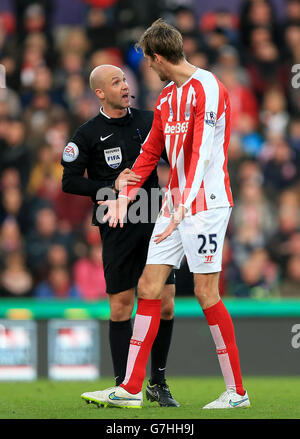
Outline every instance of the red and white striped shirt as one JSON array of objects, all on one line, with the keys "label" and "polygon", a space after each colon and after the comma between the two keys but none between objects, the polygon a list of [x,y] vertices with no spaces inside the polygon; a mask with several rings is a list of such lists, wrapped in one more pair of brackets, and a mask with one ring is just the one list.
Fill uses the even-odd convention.
[{"label": "red and white striped shirt", "polygon": [[230,105],[228,93],[225,87],[212,73],[202,69],[197,69],[193,75],[181,86],[177,87],[174,82],[169,83],[163,90],[158,99],[154,113],[154,118],[151,130],[142,146],[141,152],[133,166],[132,170],[143,178],[138,184],[125,186],[120,195],[133,199],[138,191],[157,164],[165,146],[170,165],[170,170],[166,196],[163,204],[164,214],[183,204],[193,214],[205,210],[219,207],[232,206],[233,202],[227,166],[228,157],[227,153],[230,136]]}]

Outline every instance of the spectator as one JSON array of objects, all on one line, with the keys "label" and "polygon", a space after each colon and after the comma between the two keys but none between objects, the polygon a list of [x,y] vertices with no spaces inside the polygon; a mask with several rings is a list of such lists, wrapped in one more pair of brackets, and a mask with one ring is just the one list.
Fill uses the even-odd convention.
[{"label": "spectator", "polygon": [[271,33],[267,30],[262,28],[253,30],[250,36],[251,46],[247,58],[245,59],[245,63],[250,80],[250,84],[253,90],[260,102],[265,92],[272,86],[279,86],[285,91],[288,89],[290,68],[286,65],[281,63],[280,51],[272,39]]},{"label": "spectator", "polygon": [[115,47],[117,38],[116,33],[117,29],[113,22],[112,24],[109,19],[109,14],[104,8],[91,7],[87,14],[86,21],[86,34],[92,51],[109,47]]},{"label": "spectator", "polygon": [[45,144],[37,151],[37,155],[36,162],[31,173],[30,178],[27,189],[29,193],[39,195],[42,197],[47,198],[51,200],[51,196],[48,197],[49,190],[46,190],[50,187],[48,185],[52,183],[57,187],[60,186],[61,179],[62,175],[62,170],[59,162],[55,160],[55,155],[53,150],[50,145]]},{"label": "spectator", "polygon": [[157,99],[160,93],[162,86],[162,81],[158,78],[157,74],[150,69],[149,68],[145,59],[143,59],[140,64],[139,71],[141,75],[142,79],[140,85],[139,101],[138,103],[140,108],[151,110],[154,108]]},{"label": "spectator", "polygon": [[6,87],[7,88],[0,88],[0,117],[3,118],[5,117],[13,119],[17,119],[21,117],[21,103],[19,98],[16,92],[10,88]]},{"label": "spectator", "polygon": [[[298,170],[300,169],[300,120],[299,118],[295,118],[290,121],[290,124],[288,130],[287,137],[287,141],[291,148],[294,156],[295,158],[296,166]],[[299,171],[298,172],[299,175]]]},{"label": "spectator", "polygon": [[229,45],[227,46],[223,46],[219,51],[216,63],[212,67],[212,71],[217,75],[215,76],[220,77],[222,70],[227,71],[225,70],[234,71],[236,78],[238,83],[244,86],[249,87],[249,78],[247,70],[241,65],[241,61],[240,56],[238,50],[234,47]]},{"label": "spectator", "polygon": [[276,133],[284,135],[286,131],[289,121],[289,115],[287,111],[287,102],[284,93],[280,89],[276,88],[269,88],[265,93],[263,97],[261,109],[260,119],[264,133],[266,136],[270,133],[274,134]]},{"label": "spectator", "polygon": [[[234,230],[238,230],[244,226],[249,227],[254,226],[258,232],[258,237],[261,233],[264,238],[270,235],[277,225],[274,222],[274,207],[266,197],[264,193],[260,174],[251,162],[246,162],[241,166],[240,181],[240,189],[236,203],[232,215],[232,222]],[[245,172],[249,172],[248,176]]]},{"label": "spectator", "polygon": [[13,298],[19,298],[28,297],[32,296],[34,284],[32,275],[28,270],[25,264],[25,260],[24,256],[22,252],[18,250],[14,250],[9,252],[6,257],[4,264],[4,268],[1,273],[0,278],[0,297]]},{"label": "spectator", "polygon": [[64,245],[67,249],[69,254],[71,254],[71,247],[72,237],[70,233],[64,234],[58,228],[56,215],[53,209],[45,207],[38,211],[36,218],[36,228],[26,236],[26,250],[28,265],[38,280],[44,272],[44,267],[47,261],[47,255],[52,243]]},{"label": "spectator", "polygon": [[224,68],[218,72],[220,79],[228,89],[230,98],[231,106],[232,131],[240,133],[242,137],[242,145],[244,150],[247,155],[257,156],[258,155],[262,145],[262,138],[258,131],[258,103],[256,97],[248,86],[241,84],[238,79],[237,72],[235,69],[228,68]]},{"label": "spectator", "polygon": [[18,170],[16,168],[12,168],[8,167],[8,168],[4,169],[0,177],[0,187],[1,191],[3,191],[7,188],[20,188],[21,186],[20,174]]},{"label": "spectator", "polygon": [[0,230],[0,261],[3,266],[7,253],[14,251],[19,251],[23,250],[23,237],[20,229],[15,219],[11,218],[7,218],[2,224]]},{"label": "spectator", "polygon": [[60,59],[58,64],[54,72],[53,79],[54,83],[59,90],[65,87],[66,82],[71,75],[84,75],[84,58],[82,54],[76,51],[69,51],[65,53],[64,52],[60,54]]},{"label": "spectator", "polygon": [[191,54],[187,59],[190,63],[196,66],[205,70],[207,70],[209,65],[208,57],[206,51],[204,50],[197,50],[197,51]]},{"label": "spectator", "polygon": [[31,168],[32,159],[30,151],[25,139],[25,127],[23,121],[15,119],[8,122],[7,131],[2,136],[2,146],[0,154],[1,154],[1,170],[11,167],[18,169],[20,176],[22,188],[25,188],[28,182]]},{"label": "spectator", "polygon": [[206,13],[201,17],[199,25],[200,29],[203,33],[208,32],[214,29],[222,29],[226,35],[230,44],[236,46],[240,46],[239,23],[239,17],[225,8],[220,8],[214,11],[210,11]]},{"label": "spectator", "polygon": [[279,222],[278,227],[275,231],[269,238],[267,242],[266,247],[272,260],[278,265],[280,272],[282,277],[285,277],[287,264],[288,260],[292,255],[292,251],[293,247],[292,245],[295,234],[299,233],[300,228],[299,225],[299,208],[289,206],[282,203],[279,207]]},{"label": "spectator", "polygon": [[286,0],[286,11],[285,22],[289,23],[290,22],[295,21],[299,21],[300,23],[300,4],[299,0]]},{"label": "spectator", "polygon": [[300,279],[300,256],[298,253],[297,255],[291,256],[288,261],[287,266],[287,273],[285,278],[282,282],[280,289],[280,295],[283,297],[292,297],[294,298],[299,297]]},{"label": "spectator", "polygon": [[74,277],[74,282],[82,294],[82,298],[86,300],[98,300],[102,298],[107,300],[106,287],[102,258],[102,245],[92,245],[89,249],[89,253],[87,258],[82,258],[78,260],[74,265],[73,271]]},{"label": "spectator", "polygon": [[242,265],[234,284],[234,294],[238,297],[242,297],[263,298],[276,294],[277,278],[277,272],[269,261],[267,252],[262,248],[258,248],[252,252],[250,256]]},{"label": "spectator", "polygon": [[4,222],[7,218],[11,218],[15,219],[19,226],[22,233],[26,233],[30,227],[30,213],[28,207],[24,201],[23,195],[19,187],[6,187],[2,192],[1,202],[0,207],[0,223]]},{"label": "spectator", "polygon": [[48,93],[44,92],[33,94],[30,104],[26,108],[24,112],[24,122],[25,122],[32,149],[36,149],[44,144],[47,139],[45,139],[45,134],[52,123],[58,119],[64,119],[66,116],[66,110],[61,106],[52,103],[51,98]]},{"label": "spectator", "polygon": [[50,267],[56,266],[60,266],[69,267],[70,265],[70,258],[68,253],[66,249],[63,245],[59,244],[52,244],[49,248],[47,255],[47,265]]},{"label": "spectator", "polygon": [[268,147],[269,149],[269,156],[262,167],[265,184],[265,189],[268,190],[270,195],[276,195],[280,191],[291,187],[296,183],[298,176],[298,171],[295,160],[295,155],[293,151],[289,146],[286,140],[280,135],[276,135],[272,134],[271,141]]},{"label": "spectator", "polygon": [[34,291],[34,296],[40,299],[81,299],[81,293],[73,283],[71,279],[69,271],[65,267],[59,266],[55,266],[50,269],[49,274],[47,280],[37,285]]},{"label": "spectator", "polygon": [[272,39],[276,37],[276,30],[277,28],[276,23],[275,12],[270,1],[268,0],[255,1],[249,0],[244,0],[241,8],[240,17],[240,33],[242,42],[244,46],[249,47],[250,42],[249,40],[252,30],[259,26],[266,27],[271,31]]}]

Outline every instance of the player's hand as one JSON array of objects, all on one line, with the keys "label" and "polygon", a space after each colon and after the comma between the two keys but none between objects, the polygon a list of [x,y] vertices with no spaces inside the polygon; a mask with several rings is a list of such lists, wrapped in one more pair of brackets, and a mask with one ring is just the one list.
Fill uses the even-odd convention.
[{"label": "player's hand", "polygon": [[115,187],[117,191],[121,191],[125,186],[129,184],[133,185],[141,181],[141,176],[137,175],[132,171],[128,168],[126,168],[120,173],[118,177],[115,181]]},{"label": "player's hand", "polygon": [[104,223],[108,221],[110,227],[116,228],[117,224],[120,223],[120,227],[122,228],[124,224],[124,219],[126,215],[127,211],[127,207],[130,201],[127,197],[121,197],[116,200],[112,200],[100,201],[97,203],[102,206],[104,206],[103,205],[108,207],[108,211],[107,212],[103,217],[102,221]]},{"label": "player's hand", "polygon": [[157,244],[161,242],[173,233],[173,232],[184,218],[186,210],[184,206],[179,206],[174,213],[169,224],[163,232],[159,234],[155,235],[154,243],[155,242]]}]

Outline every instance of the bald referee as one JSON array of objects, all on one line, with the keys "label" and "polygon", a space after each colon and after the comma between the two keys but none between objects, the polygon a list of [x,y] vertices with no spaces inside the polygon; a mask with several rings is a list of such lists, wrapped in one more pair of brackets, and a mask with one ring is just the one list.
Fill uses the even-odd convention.
[{"label": "bald referee", "polygon": [[[93,224],[99,227],[102,241],[104,271],[110,307],[109,338],[116,384],[121,384],[125,377],[128,351],[132,332],[131,318],[135,301],[135,291],[146,262],[149,241],[154,227],[154,223],[127,223],[124,227],[111,228],[107,223],[101,224],[97,221],[96,212],[98,206],[96,196],[99,189],[110,188],[118,194],[124,184],[135,184],[141,178],[129,170],[140,153],[141,147],[151,128],[153,119],[153,112],[130,108],[130,90],[124,74],[121,69],[111,65],[100,65],[90,73],[90,86],[101,102],[100,112],[78,128],[64,149],[61,163],[64,168],[62,186],[64,192],[91,197],[94,204]],[[165,379],[166,364],[173,331],[175,284],[173,271],[167,280],[162,297],[161,317],[159,330],[151,352],[151,376],[146,389],[146,396],[151,401],[157,401],[160,406],[179,407],[178,403],[172,396]],[[159,188],[156,168],[142,187],[150,194],[151,188]],[[83,176],[87,170],[87,177]]]}]

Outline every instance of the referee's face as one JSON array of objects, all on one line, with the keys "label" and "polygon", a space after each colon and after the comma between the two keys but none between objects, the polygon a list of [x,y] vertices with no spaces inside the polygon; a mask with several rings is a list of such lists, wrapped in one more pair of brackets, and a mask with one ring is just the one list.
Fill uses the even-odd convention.
[{"label": "referee's face", "polygon": [[104,101],[106,105],[113,109],[124,109],[130,107],[130,94],[129,87],[124,74],[121,70],[116,70],[109,75],[106,80],[103,88],[104,94]]}]

